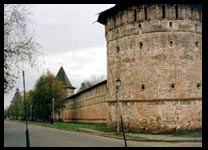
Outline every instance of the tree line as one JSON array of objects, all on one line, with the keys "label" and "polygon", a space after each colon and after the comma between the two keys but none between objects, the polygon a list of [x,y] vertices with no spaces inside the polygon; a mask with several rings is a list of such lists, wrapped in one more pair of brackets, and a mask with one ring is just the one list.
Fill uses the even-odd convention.
[{"label": "tree line", "polygon": [[[52,101],[53,97],[55,99],[54,104],[54,113],[58,115],[57,119],[61,120],[60,116],[61,110],[65,107],[64,103],[67,96],[67,92],[64,88],[63,82],[59,80],[49,71],[47,73],[42,75],[36,82],[33,90],[29,90],[26,94],[26,98],[24,101],[24,94],[17,89],[15,94],[12,100],[10,105],[7,110],[5,110],[4,115],[5,119],[7,117],[13,119],[25,120],[26,115],[30,120],[37,121],[50,121],[52,116]],[[104,76],[97,77],[93,76],[92,76],[90,80],[86,80],[81,83],[81,88],[77,91],[80,92],[86,88],[88,88],[99,82],[101,82],[104,78]],[[83,87],[83,85],[84,84],[87,86]]]},{"label": "tree line", "polygon": [[[54,113],[58,114],[59,117],[60,115],[61,109],[65,108],[64,107],[64,102],[67,95],[67,91],[63,88],[63,83],[57,79],[56,78],[52,73],[48,71],[47,73],[42,75],[36,82],[34,89],[27,92],[26,93],[26,100],[24,100],[24,96],[23,93],[19,92],[20,97],[18,94],[15,94],[13,99],[8,109],[6,110],[5,115],[11,117],[9,118],[25,120],[26,115],[29,119],[33,120],[38,121],[50,121],[50,120],[52,116],[52,101],[53,97],[55,99],[54,104]],[[15,92],[18,93],[18,91]],[[26,107],[26,112],[25,110]]]}]

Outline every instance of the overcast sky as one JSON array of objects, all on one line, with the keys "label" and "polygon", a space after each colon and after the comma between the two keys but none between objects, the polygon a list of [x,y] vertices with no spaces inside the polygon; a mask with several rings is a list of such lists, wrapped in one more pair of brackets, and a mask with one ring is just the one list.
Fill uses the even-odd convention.
[{"label": "overcast sky", "polygon": [[[41,45],[40,51],[44,54],[38,59],[40,65],[37,69],[33,69],[24,66],[26,82],[26,89],[27,91],[34,88],[35,83],[40,76],[48,70],[52,72],[55,76],[62,65],[63,66],[69,79],[73,86],[77,87],[79,89],[81,82],[94,76],[99,76],[103,75],[106,77],[107,70],[107,66],[105,33],[105,29],[103,25],[97,22],[93,23],[97,20],[98,16],[97,14],[105,10],[114,6],[114,4],[54,4],[33,4],[29,5],[29,9],[32,14],[30,17],[30,25],[32,30],[35,30],[37,42]],[[17,87],[21,90],[23,90],[22,79],[22,74],[20,73],[14,90],[13,90],[8,94],[4,96],[4,107],[9,106],[11,100],[14,94]]]}]

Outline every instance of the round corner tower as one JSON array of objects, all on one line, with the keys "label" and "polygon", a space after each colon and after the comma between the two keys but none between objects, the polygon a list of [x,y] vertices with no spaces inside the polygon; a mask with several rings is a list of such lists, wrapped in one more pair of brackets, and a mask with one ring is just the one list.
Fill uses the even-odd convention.
[{"label": "round corner tower", "polygon": [[131,131],[164,131],[176,129],[185,129],[200,128],[202,125],[202,46],[202,14],[201,5],[197,4],[192,5],[186,4],[140,4],[136,5],[116,5],[112,8],[100,13],[98,20],[100,23],[105,25],[105,33],[107,44],[107,73],[108,101],[108,127],[112,130],[116,129],[118,116],[117,111],[115,81],[118,77],[121,81],[119,94],[119,98],[125,129]]}]

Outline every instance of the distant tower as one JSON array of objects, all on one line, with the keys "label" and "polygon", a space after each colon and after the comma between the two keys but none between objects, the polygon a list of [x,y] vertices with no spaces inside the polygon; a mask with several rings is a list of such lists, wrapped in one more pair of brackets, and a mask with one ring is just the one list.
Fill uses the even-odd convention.
[{"label": "distant tower", "polygon": [[21,111],[22,113],[21,108],[22,110],[21,106],[22,108],[21,103],[21,97],[20,93],[19,88],[17,88],[15,93],[12,99],[11,104],[15,104],[16,105],[17,104],[18,105],[15,109],[11,110],[15,112],[16,119],[18,119],[19,116],[21,120],[22,117],[22,115]]},{"label": "distant tower", "polygon": [[74,94],[74,89],[75,89],[77,88],[73,87],[68,78],[63,68],[64,67],[61,67],[58,72],[56,76],[57,79],[63,82],[64,88],[67,92],[67,96],[70,96]]},{"label": "distant tower", "polygon": [[83,82],[82,81],[80,89],[77,91],[80,92],[86,89],[87,88],[85,83]]},{"label": "distant tower", "polygon": [[19,90],[19,88],[16,88],[16,91],[11,102],[17,101],[21,101],[21,96]]}]

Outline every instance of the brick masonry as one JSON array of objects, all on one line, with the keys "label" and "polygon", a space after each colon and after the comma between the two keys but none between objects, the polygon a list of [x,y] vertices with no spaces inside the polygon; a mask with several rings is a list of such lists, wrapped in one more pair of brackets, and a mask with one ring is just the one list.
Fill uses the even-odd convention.
[{"label": "brick masonry", "polygon": [[[120,102],[121,114],[123,118],[123,121],[126,131],[130,131],[135,132],[139,131],[146,132],[157,132],[173,130],[180,129],[192,129],[201,127],[201,118],[202,114],[201,107],[201,99],[167,99],[167,100],[164,99],[160,100],[146,100],[140,101],[136,100],[128,101],[130,100]],[[108,121],[109,119],[108,126],[109,130],[114,131],[117,129],[117,121],[118,117],[117,113],[117,103],[112,101],[113,102],[109,102],[109,108],[110,110],[108,116]]]},{"label": "brick masonry", "polygon": [[[177,5],[178,9],[177,19],[176,14],[175,5],[165,5],[165,18],[162,18],[162,5],[141,5],[131,7],[107,18],[106,26],[107,54],[108,63],[107,66],[108,73],[107,84],[109,91],[108,97],[109,101],[115,101],[109,103],[108,125],[109,129],[115,130],[117,121],[116,117],[115,88],[115,80],[120,77],[121,83],[119,97],[123,113],[126,130],[135,130],[158,131],[171,130],[177,128],[196,128],[201,127],[201,109],[202,60],[201,13],[200,7],[189,5]],[[145,16],[145,10],[146,8],[146,19]]]},{"label": "brick masonry", "polygon": [[[202,61],[202,28],[201,16],[202,14],[200,5],[185,5],[181,4],[175,5],[163,5],[155,4],[147,5],[144,4],[140,5],[135,5],[119,11],[108,16],[105,25],[105,33],[107,44],[107,84],[103,84],[72,98],[67,99],[66,107],[61,114],[63,119],[67,122],[71,120],[93,122],[107,122],[109,130],[116,130],[118,118],[115,90],[115,80],[120,77],[121,83],[119,94],[120,105],[126,131],[146,131],[155,132],[179,129],[189,129],[202,127]],[[96,90],[100,88],[103,90]]]},{"label": "brick masonry", "polygon": [[102,84],[84,92],[80,94],[75,95],[72,97],[67,99],[65,106],[61,114],[61,118],[65,121],[69,121],[86,122],[106,122],[107,120],[107,102],[106,104],[107,87],[106,82]]}]

